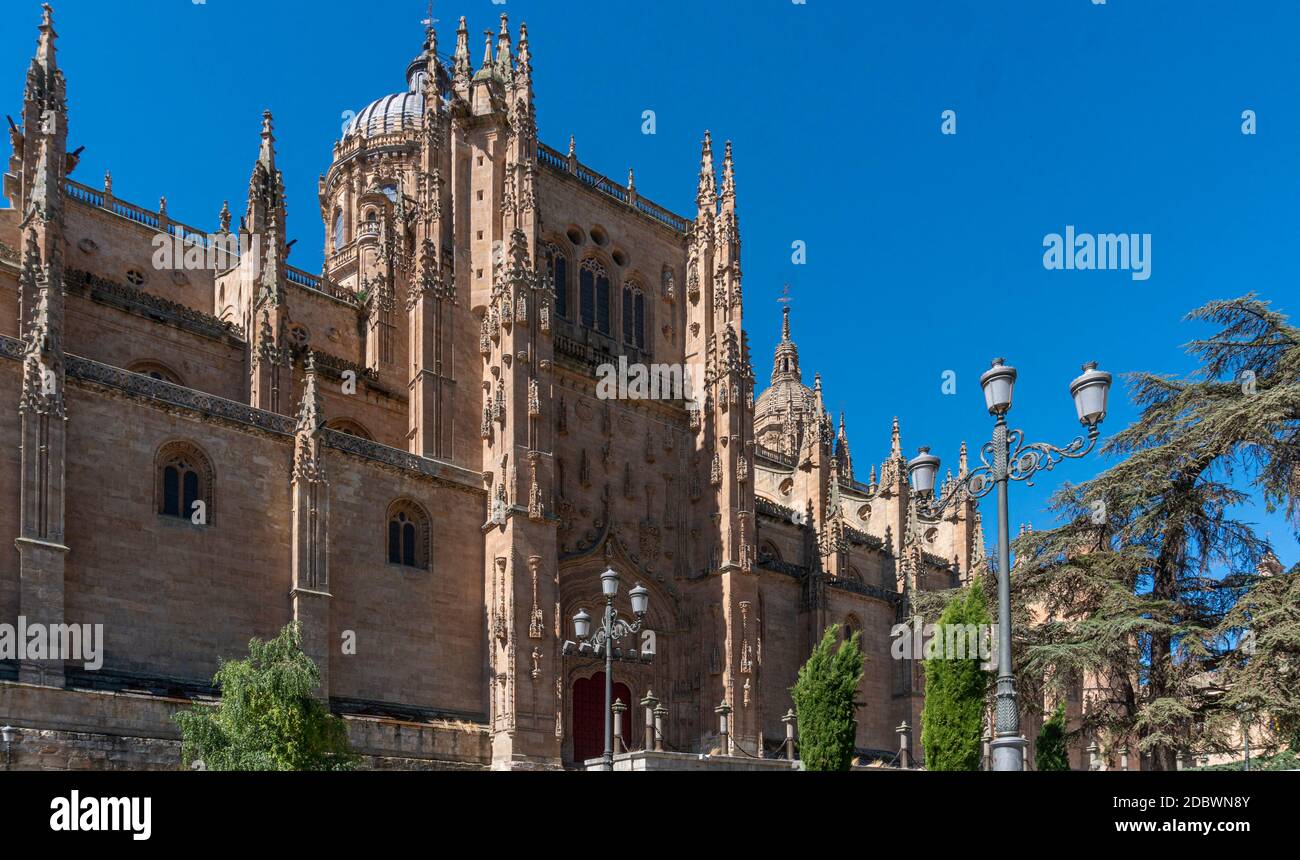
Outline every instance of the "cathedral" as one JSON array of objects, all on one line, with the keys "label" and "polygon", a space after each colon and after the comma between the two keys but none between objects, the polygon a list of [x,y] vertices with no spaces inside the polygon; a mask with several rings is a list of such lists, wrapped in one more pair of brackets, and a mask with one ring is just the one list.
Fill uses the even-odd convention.
[{"label": "cathedral", "polygon": [[[357,113],[328,153],[317,200],[326,238],[321,272],[290,266],[291,234],[271,112],[249,130],[250,184],[205,229],[119,197],[110,177],[81,177],[67,138],[77,114],[56,50],[55,22],[46,5],[5,172],[0,227],[0,403],[0,565],[0,622],[103,626],[102,665],[38,658],[0,660],[0,722],[20,727],[17,767],[179,768],[178,709],[216,698],[211,679],[219,660],[245,657],[248,642],[297,621],[331,711],[345,718],[353,747],[372,768],[549,769],[580,766],[603,751],[604,664],[570,648],[576,613],[603,611],[600,575],[611,567],[622,579],[615,610],[630,619],[632,586],[648,589],[654,657],[614,664],[629,746],[638,748],[646,704],[660,712],[665,750],[763,757],[781,749],[796,673],[826,629],[861,634],[866,657],[856,742],[864,757],[893,758],[902,722],[918,728],[923,695],[920,663],[890,658],[891,627],[909,617],[914,592],[957,587],[984,564],[979,510],[968,498],[936,518],[911,494],[897,420],[883,461],[854,461],[844,416],[829,416],[821,378],[802,369],[796,337],[816,321],[786,310],[769,377],[757,380],[742,305],[740,155],[704,136],[693,212],[678,215],[579,161],[573,140],[558,150],[539,140],[528,30],[501,18],[474,63],[465,19],[447,56],[431,26],[397,89]],[[597,389],[600,368],[617,363],[702,368],[695,398],[608,398]],[[717,710],[730,707],[730,733],[721,736]]]}]

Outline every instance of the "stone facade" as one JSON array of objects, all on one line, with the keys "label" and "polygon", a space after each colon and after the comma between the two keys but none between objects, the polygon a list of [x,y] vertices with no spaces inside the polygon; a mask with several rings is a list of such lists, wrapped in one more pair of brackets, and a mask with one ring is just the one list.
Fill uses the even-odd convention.
[{"label": "stone facade", "polygon": [[[328,233],[321,274],[293,268],[272,115],[264,115],[242,216],[224,206],[212,235],[116,197],[109,176],[101,189],[72,180],[77,158],[65,149],[69,108],[47,8],[3,187],[14,208],[0,211],[0,403],[0,474],[0,540],[17,548],[0,556],[0,620],[104,624],[105,664],[97,673],[51,661],[0,662],[0,718],[41,740],[31,766],[176,766],[170,708],[205,696],[218,658],[242,656],[247,643],[296,619],[322,672],[322,692],[375,766],[546,768],[577,764],[574,688],[601,668],[561,650],[577,610],[601,608],[598,574],[612,564],[625,581],[619,611],[634,581],[649,588],[657,652],[652,665],[618,665],[618,679],[638,697],[651,688],[665,705],[669,749],[706,752],[717,742],[716,706],[733,707],[731,742],[751,754],[780,747],[796,671],[827,626],[862,632],[868,656],[858,741],[862,750],[896,751],[896,725],[920,723],[920,666],[890,659],[889,634],[917,589],[953,588],[984,562],[978,508],[967,499],[942,518],[925,517],[909,490],[897,421],[887,457],[864,476],[852,457],[843,415],[836,431],[825,407],[821,379],[806,387],[787,313],[769,387],[759,398],[744,324],[737,165],[729,143],[719,165],[706,134],[693,217],[678,216],[598,173],[538,140],[527,27],[514,39],[505,18],[476,70],[463,18],[449,65],[430,29],[400,92],[378,100],[352,121],[319,183],[319,211]],[[702,367],[696,398],[602,398],[602,365]],[[234,235],[242,253],[208,269],[159,265],[159,239],[180,237],[196,255]]]}]

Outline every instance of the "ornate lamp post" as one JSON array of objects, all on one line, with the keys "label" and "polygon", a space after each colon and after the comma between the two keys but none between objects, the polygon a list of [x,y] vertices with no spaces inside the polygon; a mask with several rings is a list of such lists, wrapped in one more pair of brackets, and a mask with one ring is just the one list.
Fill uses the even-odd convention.
[{"label": "ornate lamp post", "polygon": [[1250,735],[1251,719],[1253,711],[1253,706],[1249,703],[1242,703],[1238,708],[1241,719],[1244,749],[1243,750],[1243,767],[1244,771],[1250,771]]},{"label": "ornate lamp post", "polygon": [[9,770],[11,763],[11,753],[12,745],[17,738],[18,734],[17,730],[9,725],[5,725],[0,731],[0,740],[3,744],[5,770]]},{"label": "ornate lamp post", "polygon": [[1010,592],[1010,552],[1008,494],[1009,481],[1024,481],[1032,485],[1033,476],[1041,470],[1051,470],[1063,459],[1080,459],[1093,451],[1100,436],[1099,426],[1106,417],[1112,375],[1098,370],[1096,362],[1084,365],[1084,372],[1069,385],[1080,423],[1087,428],[1086,440],[1082,435],[1063,448],[1044,443],[1026,443],[1023,431],[1009,429],[1005,416],[1011,410],[1013,389],[1019,374],[1002,359],[996,359],[980,380],[989,413],[996,419],[992,439],[981,448],[982,465],[966,474],[943,499],[933,500],[935,480],[941,461],[925,448],[909,464],[909,475],[914,489],[930,513],[939,513],[959,498],[963,489],[970,498],[981,499],[997,488],[998,548],[999,635],[995,733],[991,746],[994,771],[1023,771],[1025,739],[1020,736],[1018,713],[1012,670]]},{"label": "ornate lamp post", "polygon": [[[580,609],[573,619],[575,634],[580,643],[576,645],[577,652],[584,655],[591,654],[605,659],[605,747],[603,755],[603,770],[613,771],[613,727],[614,711],[613,688],[613,664],[615,659],[647,663],[654,655],[649,651],[639,653],[631,648],[626,657],[614,644],[625,638],[637,635],[643,629],[648,609],[649,591],[638,583],[629,593],[635,621],[631,622],[618,618],[614,608],[614,601],[618,594],[620,581],[618,573],[611,568],[601,575],[602,593],[605,599],[604,621],[598,630],[592,631],[592,619],[585,609]],[[566,642],[562,653],[569,654],[575,649],[575,642]]]}]

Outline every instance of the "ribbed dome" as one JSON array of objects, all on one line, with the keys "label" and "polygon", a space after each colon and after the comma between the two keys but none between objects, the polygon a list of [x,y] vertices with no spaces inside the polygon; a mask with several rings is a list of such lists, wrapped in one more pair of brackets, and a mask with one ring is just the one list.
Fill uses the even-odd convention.
[{"label": "ribbed dome", "polygon": [[392,132],[421,129],[423,125],[425,101],[422,91],[409,91],[383,97],[373,102],[356,115],[346,129],[345,137],[360,134],[367,137]]},{"label": "ribbed dome", "polygon": [[755,406],[755,423],[759,425],[764,424],[771,420],[783,421],[792,406],[794,421],[816,415],[816,399],[814,391],[796,379],[784,378],[779,380],[760,395]]}]

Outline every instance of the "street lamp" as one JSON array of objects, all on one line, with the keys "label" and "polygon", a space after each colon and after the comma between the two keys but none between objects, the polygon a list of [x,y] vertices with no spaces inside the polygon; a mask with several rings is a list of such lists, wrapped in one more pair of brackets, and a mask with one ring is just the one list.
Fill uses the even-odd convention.
[{"label": "street lamp", "polygon": [[591,615],[583,608],[573,617],[574,632],[579,643],[566,642],[562,651],[567,655],[576,650],[582,655],[591,654],[604,658],[606,696],[605,719],[605,749],[603,755],[603,770],[613,771],[613,726],[615,707],[613,696],[613,664],[615,659],[644,663],[654,656],[648,649],[642,653],[632,648],[626,657],[613,645],[623,639],[638,634],[643,629],[648,609],[649,591],[638,583],[629,593],[635,621],[631,622],[618,618],[614,608],[614,602],[619,592],[620,576],[610,567],[601,576],[601,589],[606,603],[603,622],[593,633]]},{"label": "street lamp", "polygon": [[1093,451],[1100,436],[1099,426],[1106,416],[1112,375],[1099,370],[1096,362],[1083,366],[1083,373],[1069,385],[1078,418],[1088,432],[1063,448],[1044,443],[1026,443],[1023,431],[1010,429],[1005,418],[1012,406],[1017,370],[998,358],[980,380],[989,414],[996,419],[992,439],[981,448],[982,466],[970,471],[940,500],[932,499],[940,460],[925,448],[907,465],[913,488],[930,514],[937,514],[963,496],[978,500],[997,488],[998,534],[999,637],[995,727],[995,737],[991,744],[993,771],[1023,771],[1025,739],[1020,737],[1018,709],[1012,672],[1010,590],[1010,550],[1008,496],[1009,481],[1024,481],[1031,485],[1035,473],[1052,469],[1063,459],[1080,459]]},{"label": "street lamp", "polygon": [[1238,708],[1241,719],[1244,746],[1243,755],[1244,755],[1243,766],[1244,771],[1250,771],[1250,721],[1253,709],[1252,705],[1248,703],[1242,703]]},{"label": "street lamp", "polygon": [[0,731],[0,740],[3,744],[5,765],[5,771],[9,770],[11,762],[11,748],[17,737],[18,733],[16,729],[9,725],[5,725]]}]

